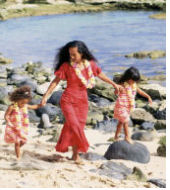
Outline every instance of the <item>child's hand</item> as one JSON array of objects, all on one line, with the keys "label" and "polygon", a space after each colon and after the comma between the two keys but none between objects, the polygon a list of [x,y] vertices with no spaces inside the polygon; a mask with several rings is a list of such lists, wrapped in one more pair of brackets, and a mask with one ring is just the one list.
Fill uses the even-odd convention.
[{"label": "child's hand", "polygon": [[152,105],[152,100],[150,96],[149,95],[148,100],[150,105]]}]

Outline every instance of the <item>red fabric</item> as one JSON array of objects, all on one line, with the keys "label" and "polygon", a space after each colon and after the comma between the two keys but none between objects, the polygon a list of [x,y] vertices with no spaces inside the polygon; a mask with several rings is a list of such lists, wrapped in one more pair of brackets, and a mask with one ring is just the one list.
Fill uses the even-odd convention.
[{"label": "red fabric", "polygon": [[[87,152],[89,145],[87,140],[85,136],[84,129],[86,122],[88,111],[88,103],[87,90],[86,88],[81,81],[77,76],[73,68],[73,67],[66,63],[64,63],[54,74],[62,80],[67,80],[67,87],[62,95],[60,102],[61,108],[65,118],[65,122],[58,142],[57,143],[56,147],[56,151],[63,152],[64,152],[68,151],[68,147],[76,145],[78,149],[78,152]],[[94,61],[89,62],[91,63],[92,70],[95,76],[97,76],[101,73],[101,69],[98,67]],[[88,79],[88,73],[86,68],[82,72],[85,78]]]}]

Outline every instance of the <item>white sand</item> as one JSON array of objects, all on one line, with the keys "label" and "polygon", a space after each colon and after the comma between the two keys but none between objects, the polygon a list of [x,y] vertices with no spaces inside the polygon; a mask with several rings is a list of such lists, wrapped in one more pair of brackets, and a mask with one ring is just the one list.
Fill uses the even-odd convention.
[{"label": "white sand", "polygon": [[[69,161],[66,159],[56,162],[55,157],[60,154],[55,151],[55,143],[45,141],[51,138],[51,136],[47,136],[35,137],[38,133],[36,128],[30,127],[30,137],[27,144],[22,148],[22,152],[26,155],[32,159],[38,159],[42,158],[42,160],[46,159],[46,163],[52,164],[52,168],[45,170],[32,170],[28,171],[24,170],[20,171],[16,170],[7,170],[1,169],[8,166],[16,161],[13,144],[6,144],[3,140],[4,131],[5,125],[2,125],[3,121],[3,116],[4,112],[0,112],[0,121],[1,129],[3,129],[3,133],[0,136],[1,139],[0,144],[1,155],[0,156],[0,187],[21,187],[25,188],[32,187],[54,187],[115,187],[137,187],[157,187],[150,183],[146,182],[142,182],[126,180],[120,180],[114,179],[104,176],[100,176],[96,173],[93,173],[88,170],[92,169],[96,169],[103,163],[107,161],[101,160],[93,161],[83,160],[85,165],[76,165],[73,161]],[[135,166],[139,167],[148,178],[157,178],[166,179],[166,158],[157,156],[156,153],[159,138],[157,138],[151,142],[139,142],[146,145],[149,150],[151,154],[151,159],[149,163],[145,164],[130,161],[122,160],[112,160],[112,161],[125,164],[127,167],[132,168]],[[85,132],[87,136],[88,140],[90,144],[89,152],[94,152],[103,155],[107,149],[110,143],[107,140],[115,134],[105,134],[96,130],[86,129]],[[70,152],[61,155],[71,157],[71,150]],[[166,134],[158,134],[159,137]],[[54,162],[47,162],[48,159]]]}]

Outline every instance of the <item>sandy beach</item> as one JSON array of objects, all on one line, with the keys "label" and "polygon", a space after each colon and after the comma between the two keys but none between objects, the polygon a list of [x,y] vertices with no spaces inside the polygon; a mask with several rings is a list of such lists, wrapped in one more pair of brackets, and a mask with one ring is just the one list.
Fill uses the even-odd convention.
[{"label": "sandy beach", "polygon": [[[107,162],[107,160],[97,160],[93,161],[84,159],[83,160],[84,165],[77,165],[72,161],[65,159],[67,158],[58,159],[59,155],[66,157],[66,156],[71,157],[71,151],[64,154],[55,152],[55,143],[49,142],[47,141],[52,137],[48,135],[38,137],[38,133],[36,128],[31,123],[29,138],[27,144],[23,147],[22,152],[22,158],[18,163],[14,153],[14,149],[13,145],[6,144],[3,140],[0,141],[1,156],[0,157],[0,176],[1,188],[6,187],[12,188],[17,187],[28,188],[35,187],[33,188],[56,187],[99,187],[103,188],[103,187],[136,188],[142,187],[157,188],[154,184],[147,182],[142,182],[130,180],[120,180],[112,178],[92,172],[90,170],[99,168],[102,163]],[[111,162],[120,163],[126,165],[128,168],[139,167],[149,180],[149,178],[166,179],[166,158],[157,156],[156,152],[158,145],[159,137],[165,135],[164,133],[159,133],[157,138],[150,142],[139,142],[146,145],[151,154],[151,158],[149,163],[145,164],[124,160],[111,160]],[[109,134],[92,129],[87,128],[85,132],[87,136],[90,146],[88,153],[96,153],[99,155],[103,156],[109,145],[108,139],[115,134]],[[5,113],[1,111],[0,118],[1,129],[2,129],[1,138],[2,140],[4,133],[5,125],[3,125],[3,114]],[[24,163],[25,165],[25,169],[19,169],[11,167],[13,165]],[[32,163],[34,168],[34,164],[38,166],[39,164],[39,168],[30,170],[30,163]],[[26,163],[29,163],[29,166],[26,170]]]}]

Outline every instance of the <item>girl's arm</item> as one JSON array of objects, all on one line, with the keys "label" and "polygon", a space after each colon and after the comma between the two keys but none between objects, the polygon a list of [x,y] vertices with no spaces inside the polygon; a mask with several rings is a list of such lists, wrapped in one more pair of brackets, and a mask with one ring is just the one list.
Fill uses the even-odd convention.
[{"label": "girl's arm", "polygon": [[142,90],[139,88],[137,88],[137,93],[138,93],[142,96],[148,99],[149,102],[152,106],[152,100],[150,96]]},{"label": "girl's arm", "polygon": [[43,106],[41,104],[33,105],[28,104],[27,107],[29,109],[37,109],[41,107]]},{"label": "girl's arm", "polygon": [[6,111],[4,117],[4,118],[8,125],[12,125],[10,122],[9,118],[12,111],[12,105],[10,105]]},{"label": "girl's arm", "polygon": [[51,94],[60,81],[60,80],[57,76],[50,84],[46,92],[43,97],[41,102],[41,106],[44,106],[46,104],[48,96]]},{"label": "girl's arm", "polygon": [[98,79],[99,78],[104,81],[112,85],[116,90],[117,91],[121,90],[122,88],[122,86],[117,84],[111,80],[102,72],[98,75]]}]

